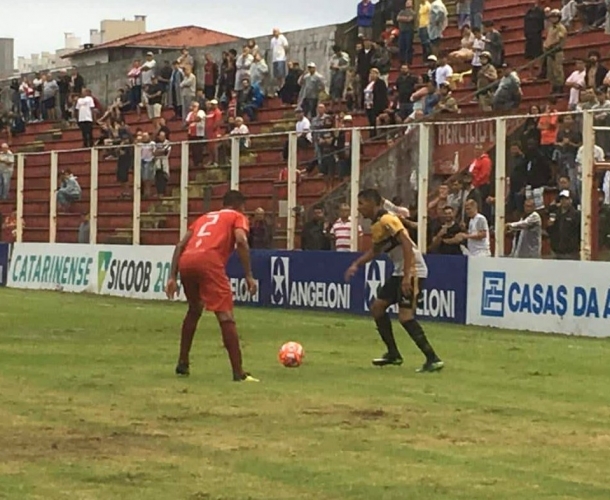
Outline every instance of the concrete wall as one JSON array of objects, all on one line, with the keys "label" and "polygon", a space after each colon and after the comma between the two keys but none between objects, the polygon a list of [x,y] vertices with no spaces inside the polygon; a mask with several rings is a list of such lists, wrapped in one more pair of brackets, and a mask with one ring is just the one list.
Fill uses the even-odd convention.
[{"label": "concrete wall", "polygon": [[6,77],[12,75],[14,70],[14,40],[11,38],[0,38],[0,77]]}]

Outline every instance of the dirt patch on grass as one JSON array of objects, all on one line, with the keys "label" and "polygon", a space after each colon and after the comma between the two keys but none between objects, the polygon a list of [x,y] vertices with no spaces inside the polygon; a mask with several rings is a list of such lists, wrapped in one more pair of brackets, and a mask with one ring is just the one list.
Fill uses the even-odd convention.
[{"label": "dirt patch on grass", "polygon": [[158,447],[158,442],[167,440],[169,435],[157,432],[110,431],[106,433],[87,434],[79,430],[43,427],[39,428],[8,428],[0,429],[0,462],[14,462],[51,459],[62,459],[68,457],[84,457],[107,458],[128,455],[133,458],[134,456],[145,457],[152,455]]}]

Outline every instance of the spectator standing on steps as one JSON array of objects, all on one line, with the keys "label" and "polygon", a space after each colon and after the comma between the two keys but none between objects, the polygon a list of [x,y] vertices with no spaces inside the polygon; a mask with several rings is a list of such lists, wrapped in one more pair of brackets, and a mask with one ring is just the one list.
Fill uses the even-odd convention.
[{"label": "spectator standing on steps", "polygon": [[271,249],[273,242],[273,233],[271,225],[267,220],[265,216],[265,212],[263,208],[260,207],[255,210],[254,216],[250,224],[249,239],[250,248],[255,249]]},{"label": "spectator standing on steps", "polygon": [[400,60],[402,64],[412,65],[413,61],[413,44],[415,28],[415,13],[412,0],[407,0],[405,3],[405,7],[399,12],[397,18],[399,30],[399,48]]},{"label": "spectator standing on steps", "polygon": [[182,116],[184,124],[187,125],[187,117],[191,108],[191,104],[195,98],[197,86],[197,80],[190,66],[186,66],[184,69],[184,77],[180,84],[182,99]]},{"label": "spectator standing on steps", "polygon": [[318,103],[320,93],[325,90],[325,84],[322,75],[316,71],[316,64],[311,61],[308,65],[308,72],[302,76],[301,87],[299,98],[299,105],[303,110],[306,116],[310,118],[315,114]]},{"label": "spectator standing on steps", "polygon": [[281,33],[279,29],[276,27],[273,31],[273,35],[271,39],[270,46],[272,57],[272,75],[276,82],[278,92],[284,85],[286,77],[288,73],[287,62],[287,57],[289,46],[289,44],[285,36]]},{"label": "spectator standing on steps", "polygon": [[440,46],[444,31],[448,25],[448,12],[446,7],[442,0],[433,0],[430,7],[430,15],[429,19],[428,32],[430,43],[432,53],[438,56],[441,50]]},{"label": "spectator standing on steps", "polygon": [[430,21],[430,16],[431,4],[429,0],[422,0],[418,12],[418,34],[422,48],[422,56],[424,64],[427,64],[428,58],[432,53],[430,42],[429,32],[428,32]]},{"label": "spectator standing on steps", "polygon": [[357,10],[357,18],[358,34],[368,39],[373,39],[373,23],[375,11],[375,6],[371,0],[362,0],[358,3]]},{"label": "spectator standing on steps", "polygon": [[14,156],[7,143],[3,143],[0,150],[0,200],[7,200],[10,192],[10,185],[14,169],[14,165],[15,161]]},{"label": "spectator standing on steps", "polygon": [[[544,10],[540,5],[540,0],[533,0],[532,4],[524,16],[524,26],[525,44],[524,51],[526,60],[535,60],[543,54],[543,34],[545,22],[545,15]],[[539,73],[538,65],[536,63],[532,71],[534,74]]]},{"label": "spectator standing on steps", "polygon": [[481,29],[482,27],[482,21],[484,6],[484,0],[471,0],[470,5],[470,18],[472,29],[476,28]]},{"label": "spectator standing on steps", "polygon": [[497,29],[495,29],[493,21],[489,20],[484,23],[485,50],[490,54],[492,63],[496,68],[500,68],[503,63],[504,57],[504,45],[502,36]]},{"label": "spectator standing on steps", "polygon": [[552,93],[557,94],[562,94],[565,79],[563,67],[564,57],[563,47],[567,36],[567,31],[564,25],[560,23],[561,15],[559,10],[552,9],[549,15],[551,23],[547,31],[547,35],[543,45],[545,52],[550,52],[546,57],[547,73],[547,77],[551,85]]},{"label": "spectator standing on steps", "polygon": [[83,140],[83,146],[86,148],[92,148],[94,143],[93,134],[93,127],[95,103],[88,90],[83,88],[81,97],[77,100],[75,108],[77,115],[78,125],[81,131]]},{"label": "spectator standing on steps", "polygon": [[[350,206],[346,203],[342,203],[339,209],[339,217],[332,226],[330,230],[330,236],[334,243],[334,249],[339,252],[351,252],[351,227]],[[361,248],[363,232],[361,227],[358,223],[358,234],[357,249]]]},{"label": "spectator standing on steps", "polygon": [[475,257],[487,257],[491,256],[490,248],[489,229],[488,221],[483,215],[478,212],[478,205],[475,200],[471,199],[465,202],[465,210],[468,217],[468,232],[461,235],[461,239],[466,242],[469,255]]}]

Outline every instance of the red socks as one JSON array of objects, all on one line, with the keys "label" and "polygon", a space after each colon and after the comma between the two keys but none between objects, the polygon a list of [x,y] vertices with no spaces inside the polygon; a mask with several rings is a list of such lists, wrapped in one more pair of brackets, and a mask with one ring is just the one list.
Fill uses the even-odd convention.
[{"label": "red socks", "polygon": [[220,325],[224,345],[228,353],[231,365],[234,375],[239,376],[243,376],[242,357],[236,325],[235,321],[222,321]]}]

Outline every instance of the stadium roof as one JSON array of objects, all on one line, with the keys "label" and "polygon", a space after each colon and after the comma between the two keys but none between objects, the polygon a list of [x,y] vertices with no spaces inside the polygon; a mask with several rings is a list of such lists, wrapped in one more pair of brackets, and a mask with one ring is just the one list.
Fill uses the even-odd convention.
[{"label": "stadium roof", "polygon": [[85,49],[80,49],[62,56],[62,58],[69,58],[74,56],[88,54],[101,50],[105,50],[117,48],[155,48],[176,49],[184,46],[189,47],[201,47],[240,40],[236,36],[196,26],[191,25],[138,34],[125,37],[109,42],[104,43]]}]

